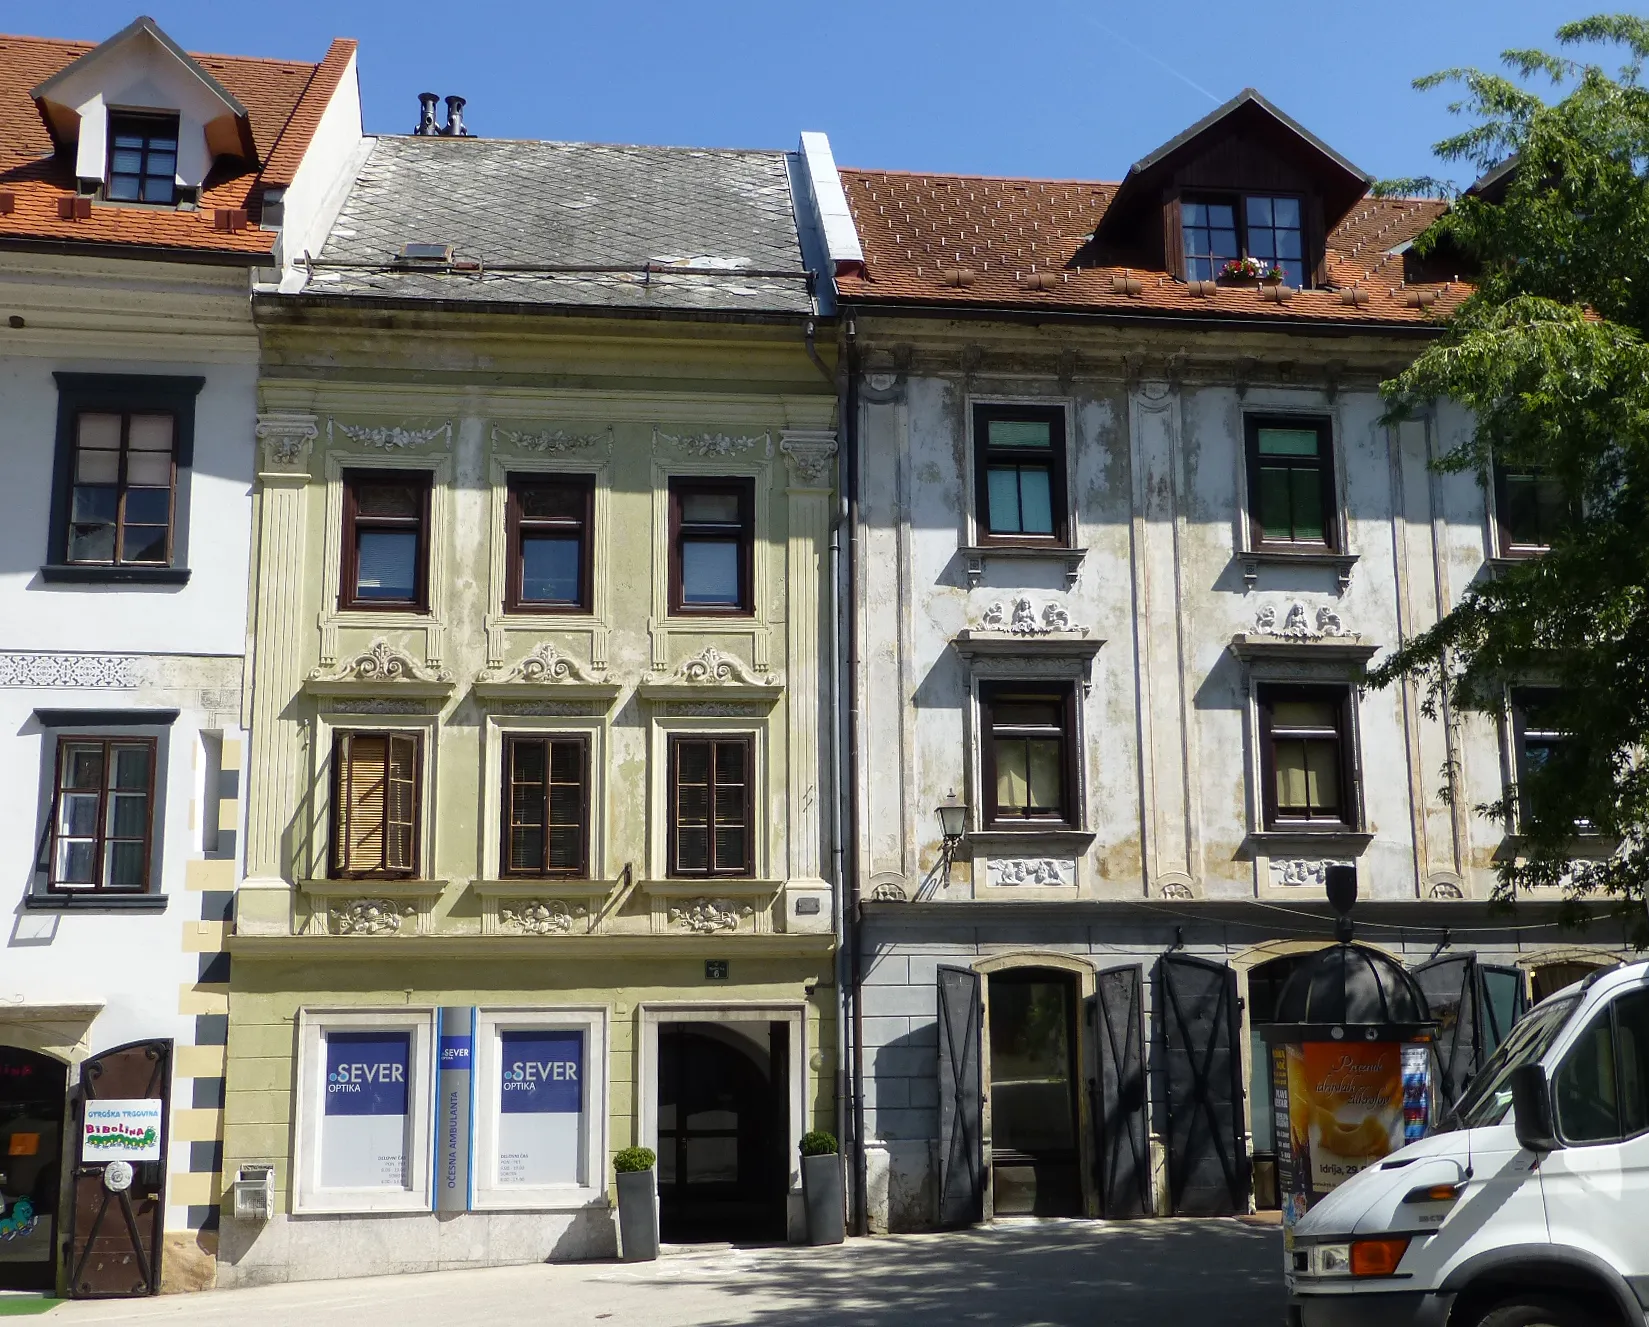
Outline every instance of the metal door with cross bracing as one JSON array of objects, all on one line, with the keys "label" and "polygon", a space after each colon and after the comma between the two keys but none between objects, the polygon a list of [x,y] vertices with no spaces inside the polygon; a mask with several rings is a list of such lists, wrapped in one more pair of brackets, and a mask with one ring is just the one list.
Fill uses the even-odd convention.
[{"label": "metal door with cross bracing", "polygon": [[1095,994],[1084,1000],[1084,1023],[1092,1048],[1089,1090],[1094,1134],[1094,1176],[1103,1216],[1109,1219],[1148,1216],[1152,1212],[1143,1011],[1143,974],[1139,964],[1106,969],[1098,974]]},{"label": "metal door with cross bracing", "polygon": [[981,1069],[982,983],[979,974],[967,969],[940,967],[938,971],[938,1054],[940,1145],[939,1224],[950,1229],[982,1221],[984,1185],[982,1073]]},{"label": "metal door with cross bracing", "polygon": [[[134,1042],[92,1056],[82,1063],[80,1083],[75,1093],[75,1138],[69,1143],[74,1166],[67,1283],[72,1298],[110,1298],[158,1294],[160,1285],[173,1043],[169,1038]],[[158,1153],[158,1159],[140,1159],[130,1164],[130,1175],[115,1169],[117,1161],[84,1161],[87,1101],[159,1102],[160,1127],[157,1146],[141,1150]]]},{"label": "metal door with cross bracing", "polygon": [[1244,1138],[1242,1068],[1236,974],[1229,966],[1184,953],[1165,953],[1158,965],[1158,1020],[1163,1040],[1163,1070],[1170,1204],[1173,1215],[1229,1215],[1248,1211],[1249,1167]]}]

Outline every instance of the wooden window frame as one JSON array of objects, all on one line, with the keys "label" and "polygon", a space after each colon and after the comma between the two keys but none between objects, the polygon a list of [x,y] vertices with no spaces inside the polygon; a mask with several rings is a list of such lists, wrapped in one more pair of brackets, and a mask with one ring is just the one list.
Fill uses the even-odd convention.
[{"label": "wooden window frame", "polygon": [[[48,544],[40,576],[46,582],[184,584],[190,576],[187,566],[190,480],[193,463],[196,400],[205,383],[204,377],[132,374],[96,374],[55,372],[58,401]],[[80,415],[101,413],[129,415],[170,414],[173,420],[172,474],[166,563],[68,561]],[[123,424],[123,440],[129,425]]]},{"label": "wooden window frame", "polygon": [[[670,614],[676,616],[749,617],[755,614],[754,552],[755,536],[755,480],[751,476],[670,476],[668,481],[669,530],[668,569],[668,605]],[[685,540],[693,537],[691,530],[685,530],[681,515],[681,498],[684,493],[738,494],[740,521],[738,570],[740,587],[738,604],[727,605],[687,604],[683,596],[683,548]]]},{"label": "wooden window frame", "polygon": [[[978,699],[981,737],[982,827],[988,831],[1010,830],[1025,831],[1078,828],[1079,776],[1076,695],[1075,682],[993,680],[980,683]],[[1005,695],[1028,695],[1059,701],[1061,708],[1061,805],[1057,817],[1002,815],[997,800],[997,777],[995,704]]]},{"label": "wooden window frame", "polygon": [[[429,577],[433,475],[428,469],[350,468],[342,471],[342,530],[338,611],[363,612],[429,612]],[[362,528],[405,529],[407,520],[415,518],[418,537],[415,576],[415,593],[411,599],[399,600],[358,598],[358,533]],[[420,489],[420,510],[416,518],[361,517],[358,512],[356,486],[376,483],[409,483]]]},{"label": "wooden window frame", "polygon": [[[1529,817],[1526,786],[1528,771],[1526,741],[1531,735],[1551,741],[1566,743],[1574,740],[1573,732],[1549,726],[1537,726],[1530,723],[1531,711],[1539,706],[1539,697],[1557,698],[1561,691],[1557,686],[1511,686],[1508,695],[1512,741],[1511,764],[1517,792],[1512,829],[1516,833]],[[1593,821],[1577,818],[1575,828],[1578,835],[1594,835],[1598,832]]]},{"label": "wooden window frame", "polygon": [[[592,611],[593,576],[595,476],[552,473],[516,473],[507,478],[506,517],[507,563],[504,608],[509,613],[554,615],[587,614]],[[557,487],[581,493],[583,511],[578,528],[580,567],[578,599],[570,605],[523,599],[524,537],[531,533],[564,531],[569,527],[563,522],[553,519],[523,517],[519,494],[523,489]]]},{"label": "wooden window frame", "polygon": [[[1357,832],[1360,822],[1362,800],[1355,749],[1356,732],[1352,715],[1353,689],[1347,685],[1331,683],[1266,682],[1256,685],[1264,828],[1272,832],[1331,833]],[[1332,701],[1334,705],[1341,798],[1338,819],[1285,817],[1280,814],[1277,793],[1276,749],[1272,718],[1273,707],[1280,700]]]},{"label": "wooden window frame", "polygon": [[[1184,247],[1184,203],[1227,205],[1232,207],[1240,258],[1251,256],[1246,203],[1251,198],[1295,200],[1300,206],[1301,264],[1303,275],[1301,290],[1316,286],[1319,258],[1314,196],[1287,190],[1220,190],[1188,189],[1173,200],[1172,217],[1175,233],[1166,239],[1165,250],[1177,258],[1176,274],[1182,279],[1188,279],[1189,256]],[[1219,279],[1219,272],[1213,272],[1213,279]]]},{"label": "wooden window frame", "polygon": [[[591,741],[588,732],[506,732],[502,749],[502,796],[500,877],[512,879],[588,879],[590,874],[591,804]],[[520,745],[540,745],[545,747],[546,778],[544,787],[545,839],[539,867],[533,870],[511,867],[514,799],[513,752]],[[573,743],[580,748],[579,862],[574,868],[551,868],[548,864],[550,783],[548,777],[550,764],[548,747],[555,743]]]},{"label": "wooden window frame", "polygon": [[[144,204],[154,207],[176,207],[180,192],[176,180],[178,159],[181,154],[181,118],[176,114],[118,111],[110,110],[108,114],[106,129],[107,137],[103,199],[121,205]],[[115,173],[113,161],[116,135],[123,126],[143,137],[142,160],[144,168],[137,174],[139,197],[134,199],[114,198],[111,191]],[[149,144],[153,138],[164,136],[156,131],[168,129],[176,146],[171,154],[174,159],[174,169],[169,179],[170,197],[163,200],[143,198],[145,182],[153,178],[146,169],[151,151]],[[130,172],[119,172],[124,178],[131,178]]]},{"label": "wooden window frame", "polygon": [[[101,733],[59,734],[53,764],[53,780],[48,833],[44,836],[46,851],[46,895],[57,898],[83,897],[88,895],[130,897],[152,893],[155,818],[158,793],[159,742],[154,736],[117,736]],[[65,792],[82,791],[63,788],[65,758],[69,747],[101,745],[104,751],[104,772],[98,791],[97,829],[95,837],[98,884],[61,883],[57,877],[61,799]],[[147,812],[143,842],[143,877],[141,885],[113,886],[101,884],[107,864],[107,852],[111,835],[107,833],[109,782],[112,772],[111,752],[114,747],[145,747],[149,753],[148,780],[145,790]],[[86,836],[71,835],[75,840]]]},{"label": "wooden window frame", "polygon": [[[1066,412],[1064,407],[1023,404],[980,403],[973,406],[974,494],[974,515],[978,545],[1061,549],[1070,547],[1070,518],[1068,498],[1068,457],[1066,439]],[[1023,459],[1025,449],[992,448],[989,442],[989,426],[992,421],[1015,422],[1047,422],[1050,426],[1050,499],[1054,528],[1049,535],[996,533],[991,530],[988,475],[992,460]]]},{"label": "wooden window frame", "polygon": [[[755,739],[751,733],[714,733],[680,732],[669,734],[666,794],[667,874],[672,878],[695,879],[750,879],[756,875],[757,839],[755,780]],[[679,754],[682,747],[689,743],[710,745],[710,782],[708,786],[708,852],[712,865],[703,872],[680,867],[678,850],[679,838]],[[746,836],[746,861],[739,870],[719,869],[714,865],[716,824],[715,747],[740,743],[745,749],[744,815]]]},{"label": "wooden window frame", "polygon": [[[1325,416],[1306,415],[1298,416],[1256,413],[1244,415],[1244,439],[1247,495],[1246,516],[1248,549],[1253,552],[1316,555],[1341,553],[1343,542],[1336,476],[1336,459],[1332,420]],[[1265,538],[1261,498],[1259,436],[1261,429],[1314,430],[1319,438],[1319,483],[1323,514],[1323,541],[1279,540]]]},{"label": "wooden window frame", "polygon": [[[424,800],[424,733],[413,730],[367,728],[333,729],[332,758],[333,769],[329,853],[329,879],[418,879],[421,865]],[[410,866],[406,869],[381,868],[353,871],[346,869],[350,846],[350,810],[347,794],[348,764],[345,747],[356,737],[381,738],[391,743],[397,740],[411,741],[413,748]],[[386,789],[384,820],[380,827],[387,852],[389,799]],[[386,760],[386,775],[392,760]]]},{"label": "wooden window frame", "polygon": [[1551,544],[1529,544],[1515,541],[1508,520],[1509,499],[1507,481],[1513,475],[1541,475],[1537,469],[1530,468],[1524,469],[1509,468],[1495,460],[1491,465],[1495,502],[1495,539],[1497,556],[1504,560],[1523,560],[1541,557],[1550,550]]}]

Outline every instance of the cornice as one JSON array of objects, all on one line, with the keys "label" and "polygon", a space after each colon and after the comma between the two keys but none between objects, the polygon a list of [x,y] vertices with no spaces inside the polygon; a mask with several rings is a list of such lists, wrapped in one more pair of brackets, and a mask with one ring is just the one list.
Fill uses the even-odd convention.
[{"label": "cornice", "polygon": [[402,961],[423,963],[434,960],[492,962],[516,960],[540,964],[553,954],[556,963],[580,959],[750,958],[770,959],[791,958],[828,961],[835,950],[833,934],[724,932],[708,936],[693,934],[460,936],[441,935],[360,937],[344,935],[269,936],[231,936],[226,943],[235,959],[281,962],[299,961],[348,963]]}]

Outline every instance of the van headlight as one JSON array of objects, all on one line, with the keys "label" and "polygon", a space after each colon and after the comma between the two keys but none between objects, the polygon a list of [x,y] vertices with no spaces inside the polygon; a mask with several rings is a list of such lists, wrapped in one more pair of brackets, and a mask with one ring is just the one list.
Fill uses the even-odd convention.
[{"label": "van headlight", "polygon": [[1313,1245],[1309,1250],[1308,1274],[1316,1277],[1350,1276],[1350,1243],[1345,1243]]},{"label": "van headlight", "polygon": [[1340,1243],[1313,1244],[1307,1251],[1307,1266],[1303,1269],[1309,1276],[1321,1278],[1352,1277],[1382,1277],[1393,1276],[1411,1240],[1407,1235],[1366,1238]]}]

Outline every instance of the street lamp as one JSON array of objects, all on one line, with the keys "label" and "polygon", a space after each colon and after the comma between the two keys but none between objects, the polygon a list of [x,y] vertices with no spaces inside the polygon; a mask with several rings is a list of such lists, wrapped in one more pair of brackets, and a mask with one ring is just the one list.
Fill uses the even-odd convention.
[{"label": "street lamp", "polygon": [[944,801],[936,809],[941,824],[944,879],[947,886],[950,880],[950,869],[956,846],[965,834],[968,808],[951,789]]}]

